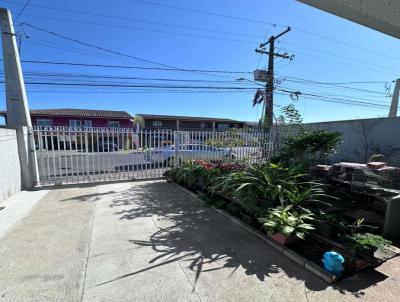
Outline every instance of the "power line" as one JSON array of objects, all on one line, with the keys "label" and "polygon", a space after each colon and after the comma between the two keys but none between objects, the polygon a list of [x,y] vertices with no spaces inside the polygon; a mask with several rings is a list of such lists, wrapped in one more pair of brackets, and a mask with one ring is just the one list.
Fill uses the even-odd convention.
[{"label": "power line", "polygon": [[383,69],[392,69],[398,71],[398,69],[392,68],[388,66],[385,66],[377,64],[376,63],[364,60],[359,60],[361,59],[341,55],[336,53],[330,52],[301,45],[294,43],[284,41],[280,41],[277,43],[285,44],[304,49],[332,56],[342,58],[353,61],[356,61],[365,64],[371,65],[382,68]]},{"label": "power line", "polygon": [[368,102],[358,101],[340,98],[321,95],[310,93],[306,93],[295,91],[291,91],[286,89],[282,89],[278,88],[277,90],[291,94],[295,93],[299,95],[299,96],[303,95],[312,97],[316,97],[325,99],[330,100],[334,100],[346,102],[356,104],[369,106],[373,106],[383,108],[388,108],[391,106],[386,105]]},{"label": "power line", "polygon": [[[321,93],[325,96],[332,97],[346,98],[350,98],[353,100],[358,100],[370,102],[375,102],[386,103],[390,100],[386,99],[387,100],[378,99],[364,98],[357,95],[358,96],[349,95],[335,94],[324,91],[323,91],[312,92],[314,93]],[[296,88],[279,86],[280,88],[284,88],[288,90],[297,91],[298,89]],[[301,93],[305,93],[305,91],[301,90]]]},{"label": "power line", "polygon": [[363,66],[350,63],[337,60],[330,59],[314,55],[298,51],[295,51],[297,57],[300,55],[302,55],[310,57],[317,59],[335,63],[336,64],[340,64],[349,67],[354,67],[358,69],[365,70],[373,71],[373,72],[381,74],[384,73],[393,76],[397,74],[395,71],[391,72],[379,70]]},{"label": "power line", "polygon": [[[120,16],[115,16],[98,13],[89,12],[69,9],[53,7],[36,4],[30,4],[30,6],[53,10],[94,16],[134,22],[139,22],[163,25],[164,26],[169,26],[186,28],[196,30],[202,30],[219,32],[212,29],[205,29],[183,25],[177,25],[153,21],[141,20]],[[171,8],[180,10],[226,18],[248,22],[273,26],[287,27],[285,25],[253,19],[223,14],[202,10],[191,9],[167,4],[140,0],[130,0],[133,1],[153,5]],[[310,35],[349,47],[355,48],[361,50],[377,55],[400,61],[400,58],[377,51],[362,47],[361,46],[342,41],[317,33],[294,26],[292,26],[292,29]],[[16,1],[8,1],[0,0],[0,2],[13,3],[19,5],[23,5],[24,3]],[[244,33],[235,33],[235,35],[249,35]],[[231,34],[230,32],[219,31],[222,33]]]},{"label": "power line", "polygon": [[[30,4],[32,6],[44,9],[74,13],[106,18],[128,21],[138,23],[152,24],[166,26],[171,27],[188,29],[200,31],[209,32],[239,36],[243,36],[255,38],[259,39],[259,36],[251,34],[225,31],[218,30],[214,29],[197,27],[179,24],[174,24],[155,21],[151,21],[147,20],[130,18],[129,17],[117,16],[103,14],[90,12],[86,11],[66,9],[64,8],[59,8],[41,5],[35,4]],[[41,18],[47,18],[59,20],[67,20],[69,19],[51,17],[43,16],[38,15],[24,14],[24,16],[36,17]],[[11,3],[22,5],[22,3],[15,1],[11,1]],[[79,20],[72,20],[77,22],[85,22],[80,20]],[[109,25],[112,26],[117,27],[120,25]],[[103,24],[93,23],[94,24],[102,25]],[[0,0],[0,2],[5,2],[3,1]],[[70,18],[69,21],[72,21]]]},{"label": "power line", "polygon": [[68,83],[46,82],[27,82],[24,84],[30,85],[34,85],[67,86],[74,86],[97,87],[115,87],[138,88],[165,88],[194,89],[220,89],[225,90],[223,89],[236,90],[254,90],[258,87],[247,87],[225,86],[188,86],[180,85],[182,86],[174,85],[156,85],[152,84],[130,85],[108,83],[106,84],[84,83]]},{"label": "power line", "polygon": [[87,56],[95,57],[112,60],[115,61],[125,61],[126,59],[108,54],[98,52],[91,50],[87,50],[64,45],[65,44],[60,44],[52,42],[53,43],[49,43],[45,41],[41,42],[39,42],[43,40],[35,39],[32,42],[32,39],[30,39],[25,41],[25,42],[30,44],[42,46],[48,48],[56,49],[75,53]]},{"label": "power line", "polygon": [[[128,77],[124,76],[104,75],[91,74],[71,73],[55,73],[33,71],[29,71],[25,72],[25,79],[43,79],[54,78],[59,81],[65,81],[82,82],[87,83],[87,79],[94,79],[96,80],[89,83],[110,83],[109,80],[128,80],[151,81],[161,81],[161,84],[165,84],[162,82],[178,82],[191,83],[234,84],[247,84],[246,82],[236,81],[220,81],[214,80],[192,79],[163,78],[145,77]],[[364,98],[357,96],[358,97],[353,96],[324,93],[324,95],[340,97],[344,97],[351,98],[358,100],[362,100],[372,102],[378,102],[381,100],[373,100]],[[117,82],[113,81],[112,84],[132,84],[136,84],[138,83],[126,82]],[[98,79],[104,79],[108,81],[98,81]],[[292,88],[285,88],[288,89],[294,89]],[[255,84],[259,84],[256,81]]]},{"label": "power line", "polygon": [[174,9],[192,12],[202,14],[210,15],[225,18],[248,22],[271,25],[275,27],[277,26],[286,27],[285,25],[282,25],[274,23],[256,20],[253,19],[236,16],[234,16],[218,13],[202,10],[185,8],[163,3],[159,3],[155,2],[138,0],[132,0],[130,1],[157,6],[166,7]]},{"label": "power line", "polygon": [[346,89],[376,94],[383,95],[387,96],[387,93],[383,92],[366,89],[346,86],[341,85],[337,84],[333,84],[328,82],[323,82],[311,80],[295,77],[288,76],[284,76],[285,80],[291,82],[306,84],[312,84],[316,85],[329,86]]},{"label": "power line", "polygon": [[[387,108],[384,108],[372,106],[363,105],[355,103],[343,101],[327,99],[323,98],[308,96],[304,96],[305,99],[315,100],[319,101],[332,103],[344,105],[348,105],[352,106],[361,107],[364,109],[385,110],[387,110]],[[290,94],[288,93],[277,92],[278,95],[290,96]]]},{"label": "power line", "polygon": [[[26,23],[21,23],[21,24],[29,27],[55,36],[61,38],[80,44],[89,47],[100,50],[110,53],[118,55],[124,57],[136,60],[143,62],[152,64],[156,65],[173,69],[179,71],[183,69],[181,68],[165,64],[150,60],[141,58],[123,53],[121,52],[109,49],[99,46],[81,41],[74,38],[71,38],[61,34],[56,33],[52,31],[42,28]],[[210,76],[210,75],[210,74],[194,71],[191,72],[202,74],[206,76]],[[223,76],[211,75],[211,76],[218,77],[225,77]]]},{"label": "power line", "polygon": [[24,11],[31,1],[32,0],[27,0],[23,7],[22,8],[17,14],[14,20],[15,23],[17,20]]},{"label": "power line", "polygon": [[73,73],[52,73],[44,72],[28,71],[23,74],[27,76],[57,77],[78,78],[83,78],[106,79],[129,80],[135,80],[156,81],[179,82],[191,82],[214,83],[224,83],[247,84],[243,82],[237,81],[231,80],[233,81],[210,80],[196,79],[187,79],[165,78],[160,78],[138,77],[128,77],[124,76],[106,75],[87,74]]},{"label": "power line", "polygon": [[[103,26],[118,27],[128,29],[148,31],[169,34],[173,34],[187,36],[191,36],[201,38],[224,40],[237,42],[250,43],[254,43],[251,41],[247,41],[235,39],[231,39],[216,37],[197,35],[164,31],[148,29],[140,28],[135,28],[117,25],[112,25],[101,23],[97,23],[79,20],[58,18],[32,15],[32,16],[46,18],[62,20],[67,21],[78,22]],[[341,57],[347,59],[357,61],[371,65],[377,66],[381,68],[387,69],[388,67],[357,59],[339,55],[333,53],[301,46],[293,43],[285,42],[285,43],[308,49],[312,51],[316,51],[327,54],[333,56]],[[376,72],[382,72],[373,69],[362,66],[347,63],[339,61],[330,60],[328,59],[304,53],[298,52],[300,54],[335,63],[343,64],[347,66],[352,66],[357,68],[362,69],[370,70]],[[80,12],[73,10],[67,10],[73,12]],[[225,32],[224,33],[234,34],[236,33]],[[394,73],[387,73],[392,75]],[[240,35],[246,35],[245,33]]]},{"label": "power line", "polygon": [[84,42],[81,41],[76,39],[65,36],[49,30],[45,29],[26,23],[21,23],[21,24],[37,30],[40,31],[45,32],[54,36],[68,40],[82,45],[100,50],[110,53],[129,58],[143,62],[161,66],[179,70],[180,68],[157,62],[150,60],[144,59],[134,56],[122,53],[121,52],[112,50],[92,44]]},{"label": "power line", "polygon": [[[129,30],[138,31],[153,32],[157,33],[173,35],[199,38],[226,41],[244,43],[251,44],[255,44],[256,40],[251,41],[249,40],[241,40],[237,39],[220,37],[195,34],[169,31],[152,29],[145,28],[133,27],[121,25],[102,23],[93,22],[81,20],[63,18],[43,16],[34,15],[28,14],[24,15],[27,16],[39,18],[50,19],[68,22],[72,22],[93,25],[107,27],[115,29],[115,28],[119,28]],[[254,35],[249,35],[238,33],[239,35],[255,37],[259,37]],[[235,33],[223,32],[220,31],[220,33],[235,35]],[[207,29],[203,31],[208,31]]]},{"label": "power line", "polygon": [[[71,66],[90,67],[113,68],[131,69],[148,70],[172,71],[189,72],[197,72],[212,73],[235,74],[252,74],[252,71],[242,71],[222,70],[218,70],[196,69],[188,69],[182,68],[178,69],[174,68],[147,67],[140,66],[118,65],[96,64],[79,63],[71,62],[50,61],[32,60],[22,60],[21,62],[25,63],[36,64],[62,65]],[[4,61],[1,58],[0,61]]]},{"label": "power line", "polygon": [[[203,10],[192,9],[161,3],[149,1],[139,0],[132,0],[130,1],[156,6],[166,7],[174,9],[192,12],[196,13],[203,14],[211,15],[225,18],[238,20],[248,22],[261,24],[265,24],[274,26],[287,27],[287,25],[278,24],[254,19],[246,18],[235,16],[222,14]],[[353,44],[335,39],[321,34],[312,32],[295,26],[290,26],[295,30],[300,32],[333,42],[341,44],[345,46],[354,48],[368,52],[373,53],[377,55],[384,56],[396,60],[400,61],[400,57],[396,57],[377,51],[376,51]]]}]

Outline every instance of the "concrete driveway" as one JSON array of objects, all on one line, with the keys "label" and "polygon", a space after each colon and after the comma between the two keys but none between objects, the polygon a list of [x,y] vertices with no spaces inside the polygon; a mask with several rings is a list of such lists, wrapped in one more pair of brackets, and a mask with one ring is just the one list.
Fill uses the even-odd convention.
[{"label": "concrete driveway", "polygon": [[56,189],[52,190],[36,204],[29,215],[15,224],[0,241],[0,301],[297,301],[399,301],[400,260],[394,259],[379,267],[377,271],[367,271],[334,286],[330,286],[282,256],[225,217],[203,206],[189,195],[178,188],[165,182],[147,182],[123,183]]}]

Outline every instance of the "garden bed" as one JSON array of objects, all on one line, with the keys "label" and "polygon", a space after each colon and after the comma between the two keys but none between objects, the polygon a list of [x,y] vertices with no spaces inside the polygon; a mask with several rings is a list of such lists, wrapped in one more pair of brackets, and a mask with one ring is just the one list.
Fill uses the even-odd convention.
[{"label": "garden bed", "polygon": [[[340,279],[349,277],[365,269],[376,267],[385,261],[398,255],[396,251],[388,249],[391,243],[378,235],[363,231],[363,217],[350,221],[342,215],[333,214],[338,210],[342,210],[339,203],[333,206],[325,202],[326,197],[330,198],[320,184],[307,181],[307,177],[283,166],[268,164],[253,166],[226,164],[214,164],[203,162],[191,162],[178,167],[167,176],[174,183],[250,232],[284,255],[327,282],[333,283]],[[333,269],[325,269],[322,260],[326,252],[337,252],[343,265],[337,266],[344,272],[338,273]]]},{"label": "garden bed", "polygon": [[[388,260],[400,254],[396,251],[388,249],[384,252],[378,251],[373,255],[376,257],[358,257],[347,255],[339,244],[335,242],[318,235],[311,235],[309,238],[313,240],[300,241],[287,245],[280,244],[261,231],[253,225],[248,223],[241,215],[234,215],[224,209],[212,207],[215,211],[231,220],[252,234],[266,243],[284,256],[290,259],[325,281],[331,284],[343,279],[350,277],[363,270],[376,267]],[[339,278],[333,274],[325,270],[322,266],[323,253],[330,250],[342,251],[345,256],[345,270],[343,275]],[[172,183],[192,196],[201,202],[203,202],[199,196],[197,191],[190,190],[176,183]],[[230,199],[231,198],[227,198],[227,205]],[[217,194],[220,196],[225,196],[222,194]]]}]

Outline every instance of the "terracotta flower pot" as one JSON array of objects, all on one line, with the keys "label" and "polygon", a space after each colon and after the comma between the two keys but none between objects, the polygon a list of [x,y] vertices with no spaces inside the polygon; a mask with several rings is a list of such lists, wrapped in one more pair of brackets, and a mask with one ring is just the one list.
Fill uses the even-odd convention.
[{"label": "terracotta flower pot", "polygon": [[299,239],[295,236],[293,235],[290,236],[286,236],[281,233],[276,233],[274,234],[268,234],[269,237],[275,241],[283,245],[287,245],[295,242]]}]

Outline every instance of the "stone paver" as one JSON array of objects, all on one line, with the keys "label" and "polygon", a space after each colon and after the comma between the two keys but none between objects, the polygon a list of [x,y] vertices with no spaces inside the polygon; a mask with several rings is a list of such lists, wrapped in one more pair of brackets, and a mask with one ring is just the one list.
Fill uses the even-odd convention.
[{"label": "stone paver", "polygon": [[225,217],[202,205],[192,197],[178,188],[167,183],[156,182],[119,183],[51,191],[24,220],[0,241],[1,270],[0,275],[0,299],[10,301],[265,301],[397,301],[400,294],[398,283],[400,275],[400,261],[394,258],[374,271],[369,271],[331,286],[282,256]]}]

